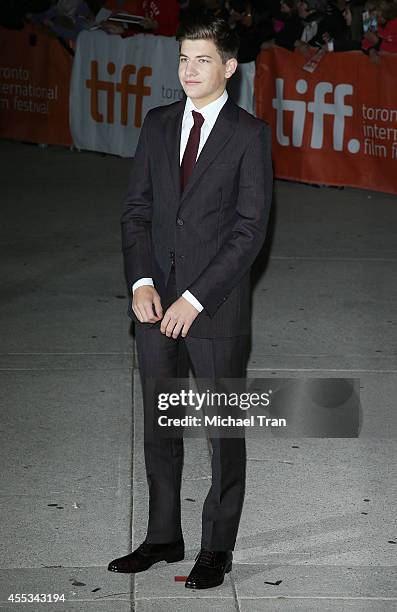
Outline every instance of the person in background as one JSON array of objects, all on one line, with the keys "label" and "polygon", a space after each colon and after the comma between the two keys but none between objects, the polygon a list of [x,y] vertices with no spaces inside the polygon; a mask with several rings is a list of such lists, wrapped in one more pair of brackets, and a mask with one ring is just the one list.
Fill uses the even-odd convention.
[{"label": "person in background", "polygon": [[[364,7],[364,12],[361,17],[361,24],[366,23],[366,31],[361,30],[361,40],[354,40],[351,36],[351,40],[331,39],[327,39],[327,33],[324,37],[327,52],[337,51],[363,50],[375,63],[379,63],[379,52],[397,53],[397,3],[390,0],[381,0],[379,3],[373,0],[369,0]],[[350,25],[352,16],[348,3],[345,12],[345,18],[348,25]]]},{"label": "person in background", "polygon": [[[324,46],[325,51],[330,52],[339,52],[355,50],[361,50],[363,31],[362,27],[358,39],[353,38],[352,25],[352,11],[350,6],[350,2],[346,2],[342,14],[345,21],[346,27],[344,31],[342,31],[342,36],[337,36],[333,37],[328,31],[323,34]],[[361,19],[361,25],[362,23],[362,17]]]},{"label": "person in background", "polygon": [[323,0],[298,0],[297,5],[298,14],[302,21],[303,27],[301,37],[295,42],[295,46],[304,52],[307,46],[311,44],[318,39],[319,33],[322,34],[320,27],[321,22],[325,19],[325,4]]},{"label": "person in background", "polygon": [[352,40],[361,40],[363,33],[363,14],[364,10],[365,0],[346,0],[349,11],[351,15],[351,23],[349,27]]},{"label": "person in background", "polygon": [[300,0],[298,3],[298,14],[302,18],[304,27],[300,40],[296,41],[295,46],[305,54],[309,51],[310,47],[322,48],[324,45],[324,35],[326,34],[329,39],[334,38],[348,38],[348,27],[344,18],[343,13],[346,4],[346,0],[337,0],[326,3],[322,0]]},{"label": "person in background", "polygon": [[365,36],[372,49],[376,51],[392,53],[397,53],[397,2],[392,0],[381,0],[377,5],[378,28],[376,32],[367,32]]},{"label": "person in background", "polygon": [[111,21],[106,21],[101,27],[111,34],[120,34],[124,37],[128,37],[140,33],[149,33],[166,36],[175,36],[178,27],[180,6],[177,0],[106,0],[104,7],[115,12],[124,12],[143,17],[146,19],[140,24],[128,24],[128,28],[122,25]]},{"label": "person in background", "polygon": [[25,21],[32,21],[32,16],[38,13],[42,13],[50,9],[52,3],[51,0],[20,0],[17,2],[14,0],[2,0],[0,7],[0,26],[8,29],[17,30],[22,30],[25,25]]},{"label": "person in background", "polygon": [[225,2],[222,0],[189,0],[180,2],[182,11],[182,21],[190,21],[196,19],[213,17],[214,18],[228,19],[228,12],[225,6]]},{"label": "person in background", "polygon": [[[140,33],[151,33],[158,27],[158,23],[150,19],[146,19],[138,24],[124,22],[117,22],[110,20],[101,21],[101,29],[105,31],[109,34],[121,35],[124,38],[133,36]],[[142,5],[142,0],[100,0],[104,8],[113,12],[111,13],[125,13],[142,17],[144,17],[144,13]]]},{"label": "person in background", "polygon": [[229,14],[229,23],[239,37],[240,43],[238,58],[238,63],[246,63],[254,61],[259,53],[263,42],[271,37],[272,33],[272,23],[267,11],[263,10],[262,3],[258,2],[242,0],[231,0],[225,4]]},{"label": "person in background", "polygon": [[88,2],[79,0],[59,0],[51,5],[46,11],[29,15],[31,22],[35,24],[41,24],[57,37],[66,40],[75,40],[81,31],[90,28],[95,22],[95,16],[92,11]]},{"label": "person in background", "polygon": [[180,7],[177,0],[141,0],[140,4],[142,7],[142,14],[149,20],[156,24],[153,30],[154,34],[165,36],[175,36],[178,28]]},{"label": "person in background", "polygon": [[300,39],[303,31],[303,24],[298,14],[296,0],[281,0],[280,5],[280,10],[282,18],[281,22],[282,26],[275,34],[275,43],[276,45],[287,49],[293,51],[295,40]]},{"label": "person in background", "polygon": [[269,48],[274,45],[284,48],[291,51],[295,51],[295,41],[300,39],[303,29],[303,24],[301,19],[298,14],[297,9],[296,0],[281,0],[280,5],[280,14],[278,18],[273,20],[273,39],[263,42],[260,48],[264,49]]},{"label": "person in background", "polygon": [[343,38],[347,39],[350,35],[350,25],[348,25],[345,16],[345,12],[348,6],[349,0],[328,0],[325,11],[326,15],[324,26],[328,27],[334,37]]}]

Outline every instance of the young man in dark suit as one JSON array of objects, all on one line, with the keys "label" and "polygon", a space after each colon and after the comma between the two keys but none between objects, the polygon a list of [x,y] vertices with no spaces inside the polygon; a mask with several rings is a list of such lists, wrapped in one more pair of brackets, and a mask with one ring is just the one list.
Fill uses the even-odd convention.
[{"label": "young man in dark suit", "polygon": [[[147,390],[147,379],[171,379],[182,375],[178,365],[182,352],[187,353],[194,375],[200,378],[241,378],[245,376],[250,330],[250,269],[264,242],[272,192],[271,139],[268,125],[244,111],[227,96],[226,84],[237,68],[238,39],[224,20],[212,19],[184,26],[180,36],[179,77],[187,98],[183,101],[149,110],[142,127],[122,217],[122,236],[127,278],[132,294],[130,316],[134,319],[145,412],[144,452],[149,492],[149,515],[146,539],[135,551],[110,563],[108,570],[131,573],[143,571],[162,559],[171,562],[184,559],[184,544],[181,526],[180,490],[183,461],[183,438],[156,437],[148,425],[154,399]],[[246,450],[244,437],[234,438],[212,438],[212,484],[203,506],[201,550],[185,584],[186,588],[209,588],[223,583],[225,572],[230,571],[245,491]]]}]

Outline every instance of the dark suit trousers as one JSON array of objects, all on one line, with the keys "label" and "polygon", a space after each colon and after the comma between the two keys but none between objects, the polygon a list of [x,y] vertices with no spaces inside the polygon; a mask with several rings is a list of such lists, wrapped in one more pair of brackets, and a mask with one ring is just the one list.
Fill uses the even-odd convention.
[{"label": "dark suit trousers", "polygon": [[[135,327],[138,354],[144,401],[145,421],[144,447],[146,471],[149,490],[149,515],[146,541],[153,543],[163,543],[182,538],[180,494],[184,451],[183,438],[164,438],[158,435],[154,436],[150,427],[153,410],[153,389],[146,384],[147,378],[187,378],[190,362],[195,378],[245,378],[249,336],[245,335],[227,338],[179,338],[175,340],[162,334],[159,325],[137,323]],[[212,483],[204,503],[202,513],[202,534],[201,547],[214,550],[234,549],[244,499],[246,468],[246,447],[244,438],[211,438],[212,456]],[[172,267],[167,287],[167,299],[162,304],[164,311],[176,298],[175,272]]]}]

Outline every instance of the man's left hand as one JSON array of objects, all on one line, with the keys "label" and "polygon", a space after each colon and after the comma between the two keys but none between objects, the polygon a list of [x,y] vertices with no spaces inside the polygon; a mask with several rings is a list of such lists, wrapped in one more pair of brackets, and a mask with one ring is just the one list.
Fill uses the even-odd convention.
[{"label": "man's left hand", "polygon": [[189,329],[195,319],[200,312],[183,297],[180,297],[167,309],[163,317],[160,328],[160,332],[175,339],[181,334],[182,337],[186,337]]},{"label": "man's left hand", "polygon": [[379,38],[374,32],[370,31],[369,31],[365,33],[364,36],[371,44],[375,45],[379,42]]}]

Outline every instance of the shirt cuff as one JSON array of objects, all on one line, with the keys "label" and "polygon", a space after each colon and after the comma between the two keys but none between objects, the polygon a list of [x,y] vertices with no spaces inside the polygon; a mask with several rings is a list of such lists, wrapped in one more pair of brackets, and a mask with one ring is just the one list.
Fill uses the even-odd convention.
[{"label": "shirt cuff", "polygon": [[327,44],[327,48],[328,52],[333,52],[334,50],[334,43],[333,41],[329,41]]},{"label": "shirt cuff", "polygon": [[186,290],[182,293],[182,297],[183,297],[200,312],[204,309],[204,308],[198,300],[194,297],[190,291]]},{"label": "shirt cuff", "polygon": [[154,283],[152,278],[142,278],[138,280],[132,285],[132,290],[133,294],[134,292],[138,287],[146,285],[154,286]]}]

